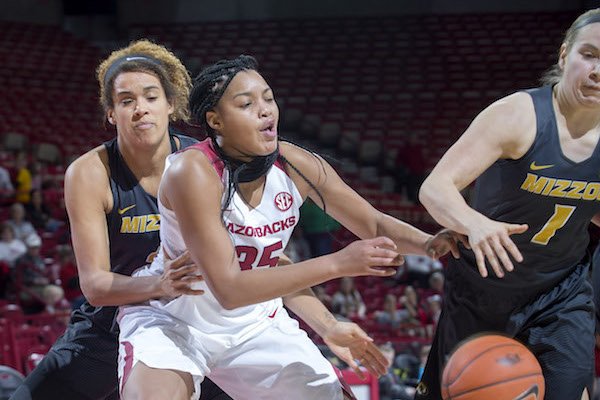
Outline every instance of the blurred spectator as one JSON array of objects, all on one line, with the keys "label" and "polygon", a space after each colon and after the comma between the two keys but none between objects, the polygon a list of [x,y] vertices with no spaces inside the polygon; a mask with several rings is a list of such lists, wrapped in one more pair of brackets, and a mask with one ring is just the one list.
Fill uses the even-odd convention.
[{"label": "blurred spectator", "polygon": [[403,322],[407,320],[408,314],[406,310],[399,310],[397,306],[397,299],[395,295],[389,292],[384,298],[383,309],[375,311],[374,317],[377,323],[382,325],[391,326],[392,328],[396,328]]},{"label": "blurred spectator", "polygon": [[10,174],[6,168],[0,166],[0,199],[11,199],[15,194],[15,190],[11,180]]},{"label": "blurred spectator", "polygon": [[0,224],[0,261],[6,262],[9,266],[14,267],[16,260],[27,252],[26,244],[21,240],[15,237],[14,229],[11,225],[7,223]]},{"label": "blurred spectator", "polygon": [[424,179],[426,172],[423,167],[427,164],[424,157],[423,150],[424,146],[419,142],[421,138],[416,134],[411,134],[399,150],[397,156],[395,165],[397,166],[396,180],[397,186],[396,191],[400,194],[405,187],[408,200],[415,204],[418,203],[418,191],[420,186]]},{"label": "blurred spectator", "polygon": [[441,312],[442,306],[442,298],[440,294],[436,294],[429,296],[426,300],[427,306],[428,322],[435,326],[438,323]]},{"label": "blurred spectator", "polygon": [[41,190],[33,189],[31,195],[31,201],[25,206],[26,208],[28,218],[36,229],[52,232],[56,231],[64,223],[53,218],[52,219],[53,212],[43,200],[43,195]]},{"label": "blurred spectator", "polygon": [[429,287],[434,294],[442,295],[443,293],[444,286],[445,280],[444,274],[440,271],[435,271],[430,275],[429,280]]},{"label": "blurred spectator", "polygon": [[32,190],[36,190],[40,191],[43,189],[44,181],[43,164],[39,161],[36,160],[31,163],[30,174],[31,172],[31,186]]},{"label": "blurred spectator", "polygon": [[409,377],[409,371],[398,367],[395,363],[395,349],[390,343],[387,343],[379,346],[379,348],[386,357],[390,365],[386,374],[381,376],[379,379],[380,400],[413,400],[416,390],[414,386],[407,384],[407,380]]},{"label": "blurred spectator", "polygon": [[64,245],[59,247],[57,254],[57,262],[60,268],[59,277],[64,293],[65,298],[69,301],[73,310],[78,309],[85,300],[85,298],[80,287],[77,266],[72,247],[68,245]]},{"label": "blurred spectator", "polygon": [[429,353],[431,349],[431,345],[423,345],[420,351],[420,355],[419,359],[420,359],[419,367],[417,379],[420,381],[421,378],[426,364]]},{"label": "blurred spectator", "polygon": [[36,312],[45,310],[47,312],[54,313],[56,308],[64,297],[63,289],[51,282],[45,263],[40,255],[41,239],[36,233],[27,237],[25,243],[27,246],[27,252],[16,261],[16,288],[18,291],[18,295],[24,309],[28,312]]},{"label": "blurred spectator", "polygon": [[25,220],[25,215],[26,215],[24,206],[20,203],[14,203],[10,209],[10,218],[7,222],[11,225],[14,231],[16,238],[25,241],[29,236],[33,235],[37,235],[36,231],[34,227],[29,221]]},{"label": "blurred spectator", "polygon": [[425,325],[427,321],[427,315],[425,311],[420,304],[420,301],[417,293],[413,286],[410,285],[405,288],[403,296],[400,297],[399,302],[402,307],[406,312],[407,322],[415,324]]},{"label": "blurred spectator", "polygon": [[22,203],[28,203],[30,200],[30,194],[32,187],[32,176],[30,171],[27,165],[28,162],[27,157],[27,153],[23,152],[18,152],[15,162],[15,176],[16,196],[15,198],[17,202]]},{"label": "blurred spectator", "polygon": [[293,231],[290,239],[286,248],[285,253],[294,263],[300,262],[311,258],[310,246],[309,246],[308,242],[304,236],[302,228],[298,225]]},{"label": "blurred spectator", "polygon": [[404,256],[406,273],[407,277],[407,282],[411,284],[417,282],[420,287],[425,288],[429,286],[429,282],[428,281],[430,276],[433,272],[442,270],[443,266],[439,260],[435,260],[427,256],[421,255],[414,255],[410,254]]},{"label": "blurred spectator", "polygon": [[316,204],[312,200],[308,199],[300,208],[300,220],[299,225],[303,230],[304,236],[308,242],[311,254],[311,258],[331,253],[333,249],[334,238],[333,233],[340,229],[340,224],[334,219],[328,215]]},{"label": "blurred spectator", "polygon": [[352,277],[343,277],[340,282],[340,286],[337,292],[333,294],[332,303],[332,312],[337,315],[347,319],[360,318],[365,318],[366,306],[359,292],[354,285],[354,281]]}]

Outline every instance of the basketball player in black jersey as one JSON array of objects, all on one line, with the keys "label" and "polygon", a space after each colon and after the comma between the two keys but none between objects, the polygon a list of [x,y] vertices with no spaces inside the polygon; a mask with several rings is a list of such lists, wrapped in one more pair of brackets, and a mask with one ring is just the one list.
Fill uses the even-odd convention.
[{"label": "basketball player in black jersey", "polygon": [[[191,80],[183,64],[166,48],[147,41],[139,41],[113,53],[98,66],[97,75],[100,86],[100,99],[109,123],[116,126],[117,137],[83,155],[70,166],[65,177],[65,200],[69,216],[82,289],[87,299],[81,308],[74,312],[66,332],[54,345],[38,366],[12,396],[12,400],[43,399],[117,399],[119,395],[117,372],[118,342],[118,326],[115,320],[116,306],[166,296],[177,296],[183,294],[202,294],[190,289],[190,283],[201,278],[195,277],[195,266],[184,256],[169,263],[161,277],[131,278],[133,270],[147,263],[159,246],[159,217],[156,196],[166,156],[197,141],[189,137],[169,133],[169,121],[185,120],[189,117],[188,102]],[[202,399],[231,399],[211,382],[206,379],[202,389]],[[170,377],[175,380],[184,379],[174,372]]]},{"label": "basketball player in black jersey", "polygon": [[[446,358],[458,342],[475,333],[486,331],[500,331],[525,343],[538,359],[542,367],[546,385],[546,400],[577,400],[588,397],[593,377],[594,315],[591,286],[588,281],[587,228],[600,211],[600,8],[583,13],[569,28],[560,49],[557,65],[546,74],[543,87],[515,93],[497,101],[480,113],[462,136],[446,153],[423,184],[420,193],[421,202],[439,223],[468,237],[470,249],[462,248],[460,260],[451,260],[447,270],[445,300],[438,328],[416,399],[440,399],[440,377]],[[459,192],[477,178],[475,201],[471,207],[467,205]]]}]

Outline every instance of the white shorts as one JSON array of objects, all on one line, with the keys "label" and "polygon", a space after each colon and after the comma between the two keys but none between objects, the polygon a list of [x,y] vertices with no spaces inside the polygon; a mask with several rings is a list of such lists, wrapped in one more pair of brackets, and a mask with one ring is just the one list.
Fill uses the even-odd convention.
[{"label": "white shorts", "polygon": [[171,369],[190,373],[194,379],[195,391],[192,400],[200,397],[200,384],[206,375],[235,400],[282,400],[342,400],[342,386],[331,364],[320,352],[304,331],[299,328],[298,322],[290,317],[284,307],[278,310],[269,327],[236,346],[215,342],[214,338],[168,315],[148,306],[123,315],[120,319],[119,378],[121,390],[135,364],[140,361],[152,368]]}]

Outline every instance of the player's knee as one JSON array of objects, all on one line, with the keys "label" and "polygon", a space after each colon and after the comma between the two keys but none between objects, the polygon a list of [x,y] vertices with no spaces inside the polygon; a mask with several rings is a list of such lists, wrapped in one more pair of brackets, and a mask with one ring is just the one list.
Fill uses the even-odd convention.
[{"label": "player's knee", "polygon": [[166,387],[158,388],[152,385],[145,386],[135,385],[125,385],[121,397],[122,400],[164,400],[168,399],[179,400],[189,400],[190,396],[187,392],[187,390],[183,390],[171,387]]},{"label": "player's knee", "polygon": [[193,392],[193,382],[191,376],[186,375],[168,370],[156,370],[148,367],[142,363],[137,363],[131,374],[124,384],[121,396],[121,400],[162,400],[166,399],[173,400],[189,400]]}]

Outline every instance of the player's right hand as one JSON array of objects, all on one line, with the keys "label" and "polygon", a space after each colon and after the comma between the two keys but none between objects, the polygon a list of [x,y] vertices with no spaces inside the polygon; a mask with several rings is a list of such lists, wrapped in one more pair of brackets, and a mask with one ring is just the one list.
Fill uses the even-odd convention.
[{"label": "player's right hand", "polygon": [[165,256],[164,270],[160,278],[160,284],[161,290],[166,297],[176,297],[182,295],[200,295],[205,292],[202,290],[192,289],[192,284],[203,280],[203,276],[198,273],[198,267],[194,264],[188,251],[174,259],[169,259]]},{"label": "player's right hand", "polygon": [[373,239],[359,240],[351,243],[343,249],[333,254],[336,259],[335,263],[339,272],[339,276],[358,276],[369,275],[385,277],[394,275],[398,266],[402,264],[404,260],[401,255],[397,252],[395,243],[390,239],[386,237],[378,237]]},{"label": "player's right hand", "polygon": [[485,218],[473,226],[468,232],[469,244],[475,256],[478,269],[480,274],[484,278],[488,276],[488,270],[486,266],[486,262],[492,269],[496,275],[501,279],[504,275],[504,271],[512,271],[514,266],[509,255],[517,262],[523,262],[523,257],[519,250],[510,237],[510,235],[524,233],[528,228],[528,224],[512,224],[500,222]]}]

